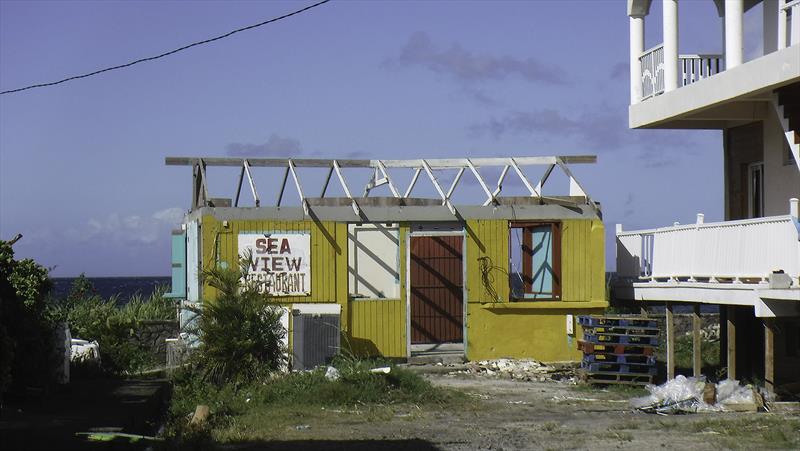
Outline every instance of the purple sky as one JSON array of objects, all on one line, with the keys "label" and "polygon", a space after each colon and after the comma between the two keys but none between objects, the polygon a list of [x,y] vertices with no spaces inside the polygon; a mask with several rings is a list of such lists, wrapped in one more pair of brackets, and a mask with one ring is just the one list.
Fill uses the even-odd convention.
[{"label": "purple sky", "polygon": [[[169,273],[169,230],[178,224],[190,201],[190,168],[164,167],[164,156],[192,155],[305,156],[390,158],[578,154],[598,154],[599,164],[572,167],[590,195],[602,203],[606,222],[609,269],[613,268],[613,229],[619,221],[628,229],[694,221],[696,212],[705,212],[707,222],[722,219],[722,153],[720,131],[628,131],[628,21],[623,0],[616,1],[454,2],[375,2],[335,1],[301,15],[149,63],[69,83],[0,97],[0,238],[25,234],[15,247],[18,257],[32,257],[52,268],[54,276],[165,275]],[[313,2],[4,2],[0,2],[0,90],[6,90],[86,72],[156,54],[288,12]],[[721,51],[721,26],[712,2],[681,2],[681,53],[709,53]],[[229,195],[235,185],[235,171],[212,172],[212,195]],[[655,1],[647,25],[647,48],[660,42],[660,3]],[[263,198],[271,200],[274,190],[269,173],[256,177]],[[761,19],[749,12],[745,27]]]}]

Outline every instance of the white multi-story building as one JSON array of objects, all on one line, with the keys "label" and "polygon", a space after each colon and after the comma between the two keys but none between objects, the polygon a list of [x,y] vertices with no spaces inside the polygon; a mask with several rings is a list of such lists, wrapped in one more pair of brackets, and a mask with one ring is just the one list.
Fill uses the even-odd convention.
[{"label": "white multi-story building", "polygon": [[[629,125],[632,129],[717,129],[723,132],[725,222],[707,223],[699,213],[696,224],[677,224],[646,230],[628,231],[617,225],[617,298],[667,305],[669,323],[672,305],[679,303],[706,304],[720,305],[723,348],[721,352],[729,377],[763,380],[768,389],[800,380],[800,227],[798,220],[798,199],[800,195],[800,0],[713,0],[720,18],[723,55],[692,54],[693,48],[678,48],[680,26],[677,12],[683,2],[676,0],[627,0],[630,29],[630,71],[631,77]],[[744,61],[743,15],[752,8],[763,8],[762,37],[764,54]],[[662,8],[663,43],[645,51],[644,30],[651,8]],[[695,374],[699,374],[699,348],[695,346]],[[669,376],[674,374],[674,358],[667,363]]]}]

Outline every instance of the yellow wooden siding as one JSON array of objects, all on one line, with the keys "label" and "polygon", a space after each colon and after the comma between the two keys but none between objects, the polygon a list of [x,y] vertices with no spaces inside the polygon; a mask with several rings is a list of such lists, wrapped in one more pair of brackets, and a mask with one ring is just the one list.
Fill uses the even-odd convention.
[{"label": "yellow wooden siding", "polygon": [[[345,337],[353,354],[360,356],[407,357],[406,298],[406,242],[408,231],[408,224],[400,224],[399,236],[400,256],[400,299],[352,300],[348,302],[349,316],[344,316],[349,324],[349,332]],[[344,262],[346,268],[347,257]],[[342,345],[348,346],[347,342]]]},{"label": "yellow wooden siding", "polygon": [[561,245],[562,255],[561,261],[562,271],[562,302],[572,302],[600,301],[605,300],[605,267],[604,244],[604,230],[602,221],[596,220],[563,220],[562,225]]},{"label": "yellow wooden siding", "polygon": [[[309,296],[282,296],[274,298],[275,302],[283,304],[323,302],[346,302],[347,284],[347,241],[346,224],[339,224],[332,222],[297,221],[243,220],[228,220],[228,228],[224,226],[212,216],[203,216],[202,223],[203,270],[223,262],[230,267],[238,264],[238,234],[243,233],[297,232],[311,232],[311,291]],[[213,299],[215,292],[210,286],[204,284],[204,298]]]},{"label": "yellow wooden siding", "polygon": [[587,309],[574,307],[575,302],[571,308],[531,309],[492,309],[480,304],[468,304],[468,314],[467,357],[470,361],[501,358],[531,358],[545,362],[564,361],[579,361],[582,354],[577,348],[577,341],[582,335],[582,329],[576,325],[572,336],[566,334],[566,314],[572,314],[574,319],[577,315],[602,314],[604,308]]},{"label": "yellow wooden siding", "polygon": [[405,303],[404,299],[380,299],[376,300],[359,300],[351,301],[349,307],[349,317],[350,329],[347,339],[348,343],[343,343],[344,346],[348,346],[356,356],[406,357]]},{"label": "yellow wooden siding", "polygon": [[[467,267],[467,278],[466,285],[468,302],[506,302],[509,298],[508,273],[508,241],[509,233],[507,220],[468,220],[466,228],[467,244],[465,259]],[[481,264],[481,259],[484,259],[487,270],[483,272]],[[492,297],[496,295],[496,299]]]},{"label": "yellow wooden siding", "polygon": [[[561,251],[562,302],[575,302],[601,301],[605,299],[605,277],[604,232],[602,220],[562,220]],[[504,220],[469,220],[467,224],[467,292],[468,302],[509,302],[508,274],[509,268],[509,222]],[[486,262],[489,267],[488,276],[481,269],[481,258],[487,258]],[[492,299],[492,290],[496,291],[497,299]]]},{"label": "yellow wooden siding", "polygon": [[[285,296],[273,298],[275,302],[288,307],[295,303],[336,302],[341,305],[342,346],[359,355],[394,357],[406,357],[406,347],[405,242],[408,229],[407,225],[400,227],[400,273],[401,299],[379,300],[348,300],[348,288],[347,223],[303,221],[230,220],[226,228],[212,216],[204,216],[202,222],[203,268],[207,269],[223,262],[229,266],[237,264],[238,254],[238,234],[243,233],[298,232],[307,231],[311,233],[311,292],[309,296]],[[205,284],[203,297],[213,300],[216,290]]]}]

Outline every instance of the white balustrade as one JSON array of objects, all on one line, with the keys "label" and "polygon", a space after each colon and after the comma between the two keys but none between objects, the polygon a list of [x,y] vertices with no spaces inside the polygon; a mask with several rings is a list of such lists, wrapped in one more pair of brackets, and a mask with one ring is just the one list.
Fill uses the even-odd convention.
[{"label": "white balustrade", "polygon": [[641,66],[642,100],[646,99],[664,92],[664,55],[663,44],[659,45],[644,52],[639,58]]},{"label": "white balustrade", "polygon": [[[665,91],[664,69],[665,65],[663,43],[644,52],[639,59],[641,67],[642,100],[661,94]],[[695,54],[691,55],[680,55],[678,59],[680,86],[685,86],[704,78],[714,75],[722,71],[722,55],[710,54]]]},{"label": "white balustrade", "polygon": [[735,221],[683,225],[647,230],[617,232],[617,273],[622,277],[639,277],[655,279],[685,279],[691,281],[759,281],[765,279],[773,271],[781,269],[797,281],[800,271],[800,231],[793,216],[788,215]]},{"label": "white balustrade", "polygon": [[717,74],[721,71],[721,67],[722,55],[679,55],[679,64],[681,71],[681,86],[685,86],[704,78]]}]

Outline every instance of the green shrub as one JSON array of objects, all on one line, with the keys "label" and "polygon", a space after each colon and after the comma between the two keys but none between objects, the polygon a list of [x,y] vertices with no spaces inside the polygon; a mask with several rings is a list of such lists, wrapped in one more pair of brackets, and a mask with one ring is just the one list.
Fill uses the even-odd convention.
[{"label": "green shrub", "polygon": [[56,356],[53,351],[55,323],[47,314],[48,308],[48,295],[52,285],[49,279],[48,270],[30,259],[16,260],[11,243],[0,240],[0,343],[0,393],[8,391],[12,385],[45,386],[51,383],[55,374]]},{"label": "green shrub", "polygon": [[155,357],[146,345],[137,341],[134,336],[142,320],[174,320],[176,310],[173,302],[162,297],[167,288],[159,287],[147,298],[136,294],[126,304],[120,305],[116,297],[104,299],[97,295],[91,283],[82,275],[73,282],[73,286],[58,315],[64,317],[69,323],[73,337],[99,342],[102,368],[105,372],[115,374],[130,373],[156,366]]},{"label": "green shrub", "polygon": [[217,291],[216,299],[203,302],[202,308],[192,309],[197,316],[195,331],[202,339],[193,359],[204,380],[219,384],[230,382],[241,384],[263,379],[273,372],[286,366],[285,351],[282,341],[286,332],[280,323],[281,311],[279,307],[269,304],[267,295],[260,292],[258,284],[254,282],[243,282],[247,264],[235,269],[215,268],[204,273],[204,280]]}]

